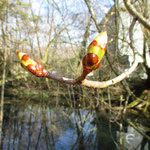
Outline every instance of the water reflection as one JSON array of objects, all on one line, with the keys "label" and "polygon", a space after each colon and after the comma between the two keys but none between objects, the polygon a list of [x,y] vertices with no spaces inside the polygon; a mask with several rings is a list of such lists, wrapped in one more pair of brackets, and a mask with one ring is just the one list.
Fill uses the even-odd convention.
[{"label": "water reflection", "polygon": [[[62,106],[57,106],[40,102],[36,104],[26,100],[21,102],[19,101],[15,101],[7,102],[4,106],[4,113],[2,134],[2,138],[1,149],[6,149],[23,150],[30,149],[53,150],[76,150],[80,149],[84,150],[115,150],[120,149],[119,143],[120,139],[119,125],[114,122],[110,123],[110,121],[106,119],[104,115],[93,112],[86,110],[80,109],[66,108]],[[144,150],[148,149],[148,141],[144,138],[132,128],[129,126],[124,126],[124,132],[122,133],[122,137],[124,140],[124,149],[130,149]]]}]

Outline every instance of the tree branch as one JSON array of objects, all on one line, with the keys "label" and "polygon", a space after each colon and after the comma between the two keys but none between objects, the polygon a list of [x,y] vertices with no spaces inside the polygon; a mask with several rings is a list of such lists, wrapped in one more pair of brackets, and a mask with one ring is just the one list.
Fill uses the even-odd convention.
[{"label": "tree branch", "polygon": [[[116,77],[112,79],[107,81],[101,81],[103,82],[88,80],[86,78],[88,74],[88,72],[84,71],[82,72],[81,76],[75,79],[65,78],[67,77],[61,77],[51,73],[52,72],[48,72],[40,66],[43,69],[42,76],[59,82],[68,84],[73,85],[80,85],[89,87],[98,88],[104,88],[115,84],[121,81],[129,76],[135,70],[138,65],[139,61],[138,60],[137,55],[136,53],[135,58],[133,65],[126,71]],[[96,26],[99,31],[100,29],[97,22],[95,14],[93,10],[90,5],[89,0],[85,0],[85,1],[87,5],[92,18],[95,23]],[[41,76],[41,74],[37,72],[38,73],[35,73],[34,66],[33,64],[33,66],[29,66],[28,70],[32,72],[33,74],[37,76]],[[132,33],[131,30],[132,31],[136,21],[136,19],[134,19],[132,24],[130,28],[130,29],[130,33]],[[130,34],[130,39],[132,43],[133,38]],[[133,47],[133,45],[129,45],[131,46],[132,49]],[[25,63],[24,66],[25,67],[27,67]],[[32,67],[34,68],[31,68]]]},{"label": "tree branch", "polygon": [[90,0],[85,0],[85,2],[87,6],[93,20],[95,24],[97,29],[98,29],[99,32],[101,32],[100,26],[98,24],[96,20],[97,20],[96,17],[96,16],[93,10],[89,1]]},{"label": "tree branch", "polygon": [[50,72],[49,71],[45,77],[48,78],[55,80],[59,82],[73,85],[80,85],[89,87],[98,88],[104,88],[115,84],[121,81],[127,77],[134,71],[135,71],[136,67],[137,67],[139,62],[137,58],[135,58],[135,62],[133,64],[127,71],[112,79],[107,81],[101,81],[103,82],[89,80],[85,79],[87,75],[87,73],[83,72],[81,76],[79,78],[75,79],[71,79],[64,77],[60,77],[55,75]]},{"label": "tree branch", "polygon": [[[100,32],[100,28],[95,16],[95,14],[89,2],[89,0],[85,0],[85,2],[89,10],[89,14],[90,13],[93,20],[99,32]],[[122,84],[123,86],[129,94],[130,96],[131,91],[130,93],[129,87],[130,86],[128,86],[126,81],[122,82]],[[109,60],[107,53],[106,52],[106,57],[109,64],[112,70],[115,74],[115,75],[119,76],[115,70],[112,66],[112,65]],[[102,85],[101,84],[100,88],[104,87]]]},{"label": "tree branch", "polygon": [[137,19],[138,18],[133,18],[132,22],[129,29],[129,33],[130,43],[130,48],[132,49],[134,56],[134,60],[135,58],[136,52],[135,48],[133,44],[134,43],[133,38],[133,29],[136,23]]},{"label": "tree branch", "polygon": [[131,0],[123,0],[126,7],[128,11],[133,17],[137,18],[138,21],[146,28],[150,31],[150,25],[147,19],[142,15],[138,12],[136,10],[132,5],[130,1]]}]

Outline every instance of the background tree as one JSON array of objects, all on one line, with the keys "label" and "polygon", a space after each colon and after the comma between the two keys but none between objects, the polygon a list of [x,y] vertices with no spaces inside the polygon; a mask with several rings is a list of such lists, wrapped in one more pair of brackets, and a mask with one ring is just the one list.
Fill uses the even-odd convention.
[{"label": "background tree", "polygon": [[[114,1],[114,6],[111,7],[112,3],[106,3],[106,7],[101,7],[100,1],[89,1],[87,0],[73,3],[65,1],[61,3],[51,0],[40,2],[28,1],[30,2],[18,1],[11,1],[11,0],[6,3],[1,3],[3,8],[8,2],[7,10],[8,14],[7,39],[7,44],[9,48],[7,50],[7,58],[8,63],[6,71],[6,82],[14,88],[21,86],[27,87],[33,89],[38,87],[40,89],[50,89],[53,87],[58,87],[63,91],[65,85],[60,85],[57,83],[43,79],[41,80],[34,77],[21,70],[19,64],[15,64],[16,58],[16,51],[23,51],[27,53],[43,64],[47,69],[57,73],[57,75],[73,78],[80,76],[82,69],[81,57],[83,58],[87,47],[97,33],[107,29],[109,40],[108,38],[108,43],[106,56],[103,60],[99,72],[95,70],[93,77],[87,77],[96,80],[105,81],[109,82],[95,82],[87,80],[82,84],[87,86],[92,84],[92,87],[105,87],[113,84],[114,86],[101,90],[104,94],[104,98],[107,102],[109,96],[112,99],[118,100],[122,98],[127,102],[131,96],[135,97],[133,90],[137,91],[136,87],[138,85],[142,87],[141,91],[148,88],[149,77],[148,72],[149,72],[148,57],[148,37],[149,29],[142,24],[142,29],[141,26],[141,21],[138,21],[138,16],[132,18],[133,13],[129,14],[127,9],[128,5],[124,5],[123,1]],[[147,7],[148,1],[140,1],[140,0],[129,5],[135,5],[134,7],[141,15],[146,16],[145,19],[148,19]],[[120,81],[128,76],[137,66],[140,61],[144,65],[138,66],[137,74],[134,74],[120,83],[115,85],[115,83]],[[135,38],[139,32],[144,34],[144,42],[137,45]],[[100,90],[91,89],[91,95],[96,93],[99,98],[95,103],[99,103],[102,96]],[[87,89],[79,87],[79,91],[86,94]],[[147,78],[143,80],[144,72],[146,71]],[[51,74],[50,78],[55,79],[56,75]],[[143,53],[138,50],[143,48]],[[34,7],[35,3],[39,7]],[[129,68],[128,72],[123,72]],[[72,89],[75,87],[69,85]],[[140,9],[141,3],[143,7]],[[51,83],[55,85],[51,87]],[[111,8],[108,12],[108,7]],[[133,65],[130,69],[130,67],[133,62]],[[117,77],[120,73],[122,75]],[[135,84],[134,80],[136,80],[136,86]]]}]

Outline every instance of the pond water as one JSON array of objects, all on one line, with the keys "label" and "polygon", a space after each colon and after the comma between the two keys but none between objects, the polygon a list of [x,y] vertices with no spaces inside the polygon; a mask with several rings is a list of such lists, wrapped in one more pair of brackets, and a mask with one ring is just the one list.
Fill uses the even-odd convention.
[{"label": "pond water", "polygon": [[[1,150],[30,150],[34,149],[41,150],[100,150],[114,150],[125,149],[148,150],[148,141],[144,141],[142,136],[130,126],[123,125],[123,132],[120,132],[120,127],[119,123],[107,120],[103,114],[92,111],[82,109],[68,108],[63,106],[55,105],[50,104],[39,101],[34,103],[27,99],[25,100],[5,100],[4,109],[3,114],[4,112],[3,120],[2,133]],[[120,142],[122,146],[121,149]]]}]

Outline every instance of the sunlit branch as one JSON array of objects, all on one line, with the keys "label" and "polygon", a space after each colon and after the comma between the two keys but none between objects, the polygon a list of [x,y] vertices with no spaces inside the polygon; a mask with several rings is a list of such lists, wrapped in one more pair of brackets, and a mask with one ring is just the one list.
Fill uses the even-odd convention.
[{"label": "sunlit branch", "polygon": [[[89,0],[85,0],[87,6],[90,14],[91,14],[91,16],[95,24],[95,25],[99,32],[100,32],[99,24],[98,23],[96,19],[95,14],[93,10],[91,11],[92,8],[89,2]],[[109,60],[108,55],[107,57],[107,53],[106,52],[106,57],[109,64],[112,70],[116,75],[117,77],[118,75],[118,74],[114,68],[113,67]],[[123,83],[122,81],[123,88],[124,87],[129,94],[130,96],[130,92],[131,93],[129,89],[128,84],[127,85],[125,79]]]},{"label": "sunlit branch", "polygon": [[[113,79],[106,81],[99,82],[99,81],[86,80],[87,75],[92,71],[98,68],[94,65],[91,66],[92,68],[86,64],[83,65],[83,71],[81,75],[81,76],[76,79],[72,79],[64,77],[61,77],[51,73],[52,72],[49,72],[37,61],[33,59],[29,56],[22,52],[17,52],[18,57],[20,60],[21,66],[26,70],[30,72],[34,75],[38,77],[43,77],[47,78],[63,83],[74,85],[81,85],[89,87],[98,88],[103,88],[107,87],[111,85],[113,85],[121,81],[127,77],[135,70],[138,65],[139,62],[137,58],[137,54],[136,53],[135,60],[135,61],[131,67],[126,71]],[[107,33],[103,32],[100,36],[100,37],[98,35],[95,41],[94,39],[95,43],[97,39],[100,38],[103,33],[104,35]],[[85,60],[86,59],[83,59],[83,63]],[[95,65],[97,65],[100,63],[98,62],[99,63]],[[103,40],[105,41],[104,38]]]},{"label": "sunlit branch", "polygon": [[116,77],[110,80],[106,81],[101,81],[103,82],[98,81],[94,81],[85,79],[87,75],[86,73],[85,75],[84,71],[81,76],[79,78],[75,79],[71,79],[64,77],[60,77],[53,74],[49,72],[47,73],[46,78],[49,78],[57,81],[63,83],[74,85],[81,85],[89,87],[98,88],[105,88],[109,86],[113,85],[121,81],[127,77],[134,71],[136,70],[136,66],[137,67],[139,62],[137,58],[136,58],[134,63],[133,64],[128,70]]},{"label": "sunlit branch", "polygon": [[131,0],[124,0],[124,3],[128,11],[133,17],[137,18],[138,21],[146,28],[150,31],[150,25],[147,19],[142,15],[138,12],[136,10],[132,5],[130,1]]},{"label": "sunlit branch", "polygon": [[32,58],[26,54],[22,52],[17,52],[18,57],[20,61],[21,66],[26,70],[30,72],[34,75],[38,77],[44,77],[52,79],[57,81],[63,83],[74,85],[81,85],[89,87],[98,88],[104,88],[117,83],[123,80],[135,70],[138,64],[138,61],[137,56],[134,63],[133,62],[133,66],[128,69],[129,70],[121,74],[115,78],[110,80],[101,82],[97,81],[86,80],[87,75],[91,72],[99,68],[101,64],[101,61],[104,55],[106,50],[107,40],[107,31],[104,31],[97,35],[96,37],[91,43],[87,49],[87,54],[83,57],[82,61],[83,69],[81,76],[76,79],[70,79],[65,77],[61,77],[51,73],[52,72],[49,72],[37,61]]},{"label": "sunlit branch", "polygon": [[65,78],[67,77],[62,77],[55,75],[50,72],[49,71],[45,77],[59,82],[73,85],[82,85],[83,83],[83,82],[88,74],[89,73],[83,72],[82,74],[79,78],[75,79]]}]

